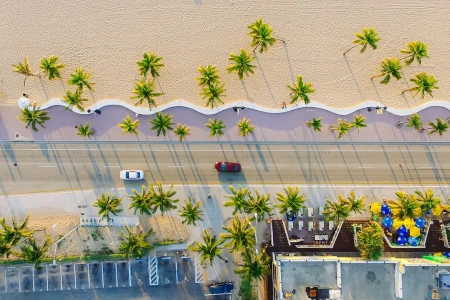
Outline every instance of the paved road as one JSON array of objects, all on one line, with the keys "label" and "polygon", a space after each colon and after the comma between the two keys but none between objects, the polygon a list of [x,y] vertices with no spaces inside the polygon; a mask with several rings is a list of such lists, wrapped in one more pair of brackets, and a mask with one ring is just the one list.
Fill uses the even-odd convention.
[{"label": "paved road", "polygon": [[[366,145],[320,145],[260,144],[252,145],[230,144],[130,144],[31,144],[6,144],[0,144],[0,193],[8,194],[28,192],[123,187],[125,183],[120,180],[118,174],[121,169],[144,169],[147,182],[161,181],[165,183],[184,184],[282,184],[365,184],[369,183],[374,184],[446,184],[450,178],[450,157],[447,146],[443,145]],[[240,174],[228,174],[218,173],[212,168],[215,161],[239,161],[244,168]]]}]

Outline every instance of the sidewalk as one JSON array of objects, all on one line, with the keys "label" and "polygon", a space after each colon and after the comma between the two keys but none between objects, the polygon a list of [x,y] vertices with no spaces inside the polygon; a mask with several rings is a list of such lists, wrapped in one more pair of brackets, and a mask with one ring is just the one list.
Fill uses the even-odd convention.
[{"label": "sidewalk", "polygon": [[[323,109],[305,107],[281,113],[271,114],[249,109],[239,110],[239,114],[232,109],[228,109],[211,116],[199,113],[189,108],[175,107],[163,111],[173,115],[174,129],[178,123],[185,124],[191,128],[190,135],[185,139],[189,142],[263,142],[408,142],[450,142],[450,133],[444,133],[443,138],[438,135],[430,136],[426,133],[420,133],[412,128],[407,128],[405,123],[400,129],[394,125],[399,121],[404,121],[404,117],[394,115],[389,113],[389,109],[378,116],[375,110],[368,112],[366,108],[358,110],[353,113],[341,118],[353,121],[353,114],[362,114],[366,116],[367,128],[362,128],[359,134],[356,129],[352,129],[349,135],[337,140],[337,134],[329,131],[329,125],[337,123],[338,115]],[[17,117],[20,113],[20,109],[13,107],[0,107],[0,141],[28,140],[41,141],[79,141],[84,140],[79,136],[75,135],[76,131],[75,126],[91,122],[91,127],[96,130],[96,135],[92,137],[92,141],[122,141],[161,142],[166,141],[177,142],[178,138],[172,131],[165,136],[156,137],[156,132],[151,130],[148,122],[153,116],[138,115],[124,107],[116,106],[109,106],[101,109],[101,115],[93,114],[80,115],[66,110],[60,106],[55,106],[48,109],[51,119],[45,124],[46,128],[36,133],[29,129],[25,129],[25,125],[18,121]],[[450,115],[449,111],[445,108],[439,107],[429,107],[420,112],[425,127],[427,121],[434,121],[438,117],[445,121]],[[122,135],[122,130],[116,125],[128,115],[139,120],[138,136],[129,134]],[[226,126],[223,137],[209,138],[209,129],[204,126],[210,118],[216,118],[223,121]],[[241,137],[236,123],[244,117],[251,120],[251,124],[256,127],[254,133],[245,137]],[[322,117],[322,132],[315,132],[305,125],[305,121],[312,119]]]}]

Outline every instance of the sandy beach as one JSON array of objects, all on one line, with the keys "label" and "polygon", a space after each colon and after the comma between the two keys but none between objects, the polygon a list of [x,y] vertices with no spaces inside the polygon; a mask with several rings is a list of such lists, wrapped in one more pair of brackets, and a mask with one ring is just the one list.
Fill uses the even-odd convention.
[{"label": "sandy beach", "polygon": [[[158,89],[166,94],[157,101],[162,104],[181,99],[203,106],[196,80],[198,66],[211,64],[216,65],[227,90],[225,102],[247,100],[264,106],[278,108],[284,101],[289,102],[289,92],[286,86],[298,75],[302,75],[306,81],[314,84],[315,93],[311,95],[311,101],[323,103],[333,107],[349,107],[365,101],[378,101],[390,107],[401,108],[433,100],[449,100],[450,78],[447,66],[450,44],[447,18],[450,12],[450,3],[440,0],[359,1],[345,0],[340,1],[246,0],[207,0],[172,1],[156,0],[150,1],[138,0],[130,2],[115,0],[95,2],[85,0],[75,1],[40,1],[36,2],[6,0],[0,2],[0,38],[1,42],[0,69],[0,105],[14,104],[25,91],[33,102],[43,103],[52,98],[61,98],[69,87],[66,82],[71,72],[79,65],[92,72],[92,80],[96,82],[94,93],[84,95],[91,100],[116,99],[130,103],[135,80],[139,78],[136,63],[145,51],[162,55],[164,66],[157,81]],[[409,87],[410,81],[402,79],[383,85],[371,80],[381,60],[388,57],[402,57],[401,51],[406,43],[417,40],[428,44],[430,58],[423,61],[421,66],[414,64],[403,69],[404,78],[408,79],[418,72],[426,72],[436,77],[440,88],[432,98],[412,100],[410,95],[401,96],[400,91]],[[236,53],[243,49],[251,50],[247,26],[260,17],[274,28],[274,36],[287,40],[285,45],[279,41],[264,54],[257,53],[254,63],[258,68],[253,75],[240,81],[237,76],[226,72],[230,52]],[[23,88],[23,76],[13,73],[11,67],[28,56],[32,69],[37,70],[41,58],[56,54],[67,67],[62,73],[64,81],[48,81],[30,77]],[[378,49],[361,54],[355,48],[345,57],[341,54],[351,46],[355,33],[364,27],[374,27],[381,38]]]}]

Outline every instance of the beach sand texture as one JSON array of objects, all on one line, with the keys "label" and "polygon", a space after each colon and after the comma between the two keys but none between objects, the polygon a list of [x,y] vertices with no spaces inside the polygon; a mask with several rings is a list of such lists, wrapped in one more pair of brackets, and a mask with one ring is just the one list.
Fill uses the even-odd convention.
[{"label": "beach sand texture", "polygon": [[[450,13],[450,3],[440,0],[382,0],[378,1],[368,0],[315,1],[311,0],[180,0],[124,1],[120,0],[98,1],[21,1],[5,0],[0,2],[0,104],[15,104],[24,91],[28,93],[32,101],[42,103],[52,98],[65,96],[65,89],[75,90],[66,83],[73,68],[80,66],[92,72],[92,80],[96,82],[94,94],[84,94],[89,100],[117,99],[130,103],[135,80],[139,78],[136,62],[141,59],[143,53],[152,51],[161,56],[165,65],[156,81],[158,88],[166,94],[156,102],[161,105],[176,100],[183,99],[203,107],[205,103],[198,94],[199,88],[195,80],[198,66],[212,64],[219,68],[222,82],[226,84],[226,102],[246,100],[268,107],[279,108],[283,101],[290,101],[287,86],[298,75],[302,75],[306,82],[313,82],[315,91],[310,101],[323,103],[332,107],[349,107],[368,100],[378,101],[390,107],[404,108],[410,105],[415,106],[425,101],[449,99],[450,83],[448,63],[450,56],[450,27],[447,20]],[[378,83],[380,79],[370,81],[382,59],[389,57],[402,57],[401,51],[406,43],[417,40],[428,44],[430,59],[425,59],[421,66],[414,64],[403,69],[404,78],[408,79],[418,72],[426,72],[438,78],[440,89],[435,92],[434,97],[412,100],[410,94],[400,95],[401,91],[409,87],[411,82],[403,79],[384,85]],[[230,52],[238,53],[242,49],[251,50],[247,26],[260,17],[274,28],[273,36],[287,40],[286,46],[279,41],[265,53],[256,55],[254,63],[258,68],[253,75],[240,81],[236,74],[228,74],[226,69]],[[48,81],[30,77],[23,88],[23,76],[13,73],[11,67],[28,56],[33,69],[38,70],[40,58],[55,54],[67,67],[62,74],[64,81]],[[364,27],[374,27],[381,38],[378,49],[360,54],[358,49],[353,49],[345,57],[341,54],[351,46],[355,33]]]}]

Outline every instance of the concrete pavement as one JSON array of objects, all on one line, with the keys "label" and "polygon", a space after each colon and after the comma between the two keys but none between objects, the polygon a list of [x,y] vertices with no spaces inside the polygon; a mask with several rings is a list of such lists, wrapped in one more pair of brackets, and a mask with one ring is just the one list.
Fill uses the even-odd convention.
[{"label": "concrete pavement", "polygon": [[[271,114],[248,109],[240,110],[239,114],[231,109],[223,111],[212,116],[204,115],[188,108],[176,107],[163,111],[172,115],[174,124],[181,123],[191,127],[191,134],[187,137],[187,141],[212,141],[229,142],[233,141],[284,142],[315,142],[320,141],[337,142],[337,134],[329,131],[329,126],[336,123],[339,116],[326,110],[307,107],[277,114]],[[109,106],[101,109],[102,114],[80,115],[66,110],[61,106],[56,106],[48,109],[51,119],[45,124],[46,128],[36,133],[29,129],[25,129],[25,125],[17,120],[21,109],[14,107],[0,107],[0,140],[16,140],[16,133],[20,139],[30,139],[38,141],[67,140],[83,140],[75,135],[76,131],[75,126],[89,122],[97,132],[92,140],[117,141],[139,141],[144,142],[167,141],[178,141],[178,137],[171,132],[165,137],[157,137],[156,132],[151,130],[148,122],[153,116],[135,115],[135,113],[125,108],[117,106]],[[375,110],[360,109],[349,115],[340,117],[352,121],[354,114],[362,114],[366,116],[367,128],[362,128],[359,134],[354,128],[349,135],[339,140],[345,142],[355,142],[360,141],[371,142],[394,141],[450,141],[450,131],[442,137],[436,136],[429,136],[425,133],[420,133],[413,129],[405,126],[398,128],[394,125],[399,121],[405,121],[404,117],[400,117],[389,113],[389,109],[381,115],[377,115]],[[420,112],[424,125],[428,121],[434,121],[438,117],[445,121],[450,115],[446,108],[438,107],[429,107]],[[128,134],[122,136],[122,130],[117,125],[128,115],[140,121],[139,136]],[[210,139],[209,130],[205,126],[210,118],[217,118],[225,122],[224,137]],[[239,132],[236,123],[244,117],[251,120],[251,124],[255,126],[254,133],[246,137],[239,136]],[[322,132],[315,132],[311,129],[306,127],[305,122],[313,117],[323,117],[323,125]]]},{"label": "concrete pavement", "polygon": [[[19,193],[128,187],[141,186],[141,182],[125,182],[119,179],[119,171],[123,169],[142,169],[145,173],[145,179],[142,183],[160,181],[166,184],[208,185],[213,184],[326,184],[362,185],[369,184],[394,185],[400,184],[425,185],[447,185],[450,178],[450,158],[447,145],[426,144],[410,146],[400,145],[312,145],[268,144],[246,145],[222,144],[196,144],[170,145],[95,143],[73,144],[30,144],[2,143],[0,147],[0,193],[7,195]],[[242,163],[242,172],[237,174],[219,173],[214,170],[213,166],[216,161],[236,161]]]}]

